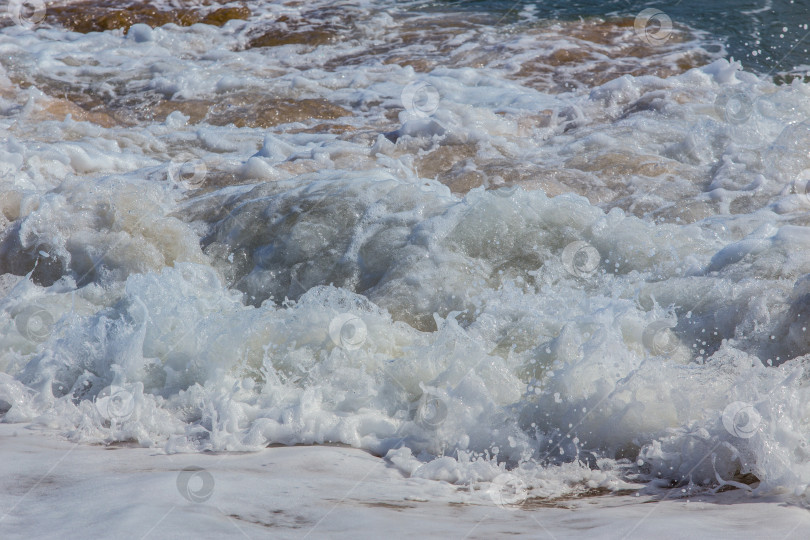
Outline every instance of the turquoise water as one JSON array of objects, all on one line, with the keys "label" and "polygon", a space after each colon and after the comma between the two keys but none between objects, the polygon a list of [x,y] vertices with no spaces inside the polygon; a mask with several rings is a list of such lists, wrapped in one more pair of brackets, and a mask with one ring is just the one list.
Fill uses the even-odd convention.
[{"label": "turquoise water", "polygon": [[644,9],[658,9],[670,18],[674,26],[685,26],[705,33],[724,44],[729,56],[741,62],[746,69],[769,74],[805,74],[810,68],[810,2],[798,0],[699,1],[691,0],[672,2],[632,2],[620,0],[596,1],[578,1],[550,0],[532,1],[487,0],[483,1],[429,2],[425,6],[470,10],[487,10],[498,14],[504,23],[514,21],[520,11],[533,6],[539,19],[564,20],[593,17],[634,17]]}]

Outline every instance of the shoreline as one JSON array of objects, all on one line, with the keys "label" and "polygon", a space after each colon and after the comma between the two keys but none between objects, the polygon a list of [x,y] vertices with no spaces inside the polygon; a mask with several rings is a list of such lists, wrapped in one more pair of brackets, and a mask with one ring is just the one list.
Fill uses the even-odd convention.
[{"label": "shoreline", "polygon": [[444,482],[405,478],[386,461],[361,450],[335,446],[277,447],[254,453],[162,454],[151,448],[89,446],[71,443],[48,431],[30,429],[31,425],[0,424],[0,441],[6,458],[0,467],[0,529],[4,538],[75,538],[98,537],[164,538],[184,536],[203,538],[259,538],[371,538],[390,533],[397,537],[423,535],[448,538],[490,538],[523,533],[537,538],[569,538],[587,536],[593,538],[714,538],[726,535],[737,538],[805,538],[810,532],[810,514],[801,508],[786,505],[775,498],[753,498],[742,492],[729,492],[709,497],[659,501],[647,496],[597,496],[565,501],[566,508],[531,505],[531,509],[498,508],[478,492],[470,493]]}]

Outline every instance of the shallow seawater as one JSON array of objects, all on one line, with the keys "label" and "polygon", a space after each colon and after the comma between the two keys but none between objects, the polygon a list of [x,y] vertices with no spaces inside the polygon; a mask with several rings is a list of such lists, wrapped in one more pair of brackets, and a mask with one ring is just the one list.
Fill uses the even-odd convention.
[{"label": "shallow seawater", "polygon": [[[253,451],[272,445],[344,444],[377,454],[408,476],[490,489],[497,505],[598,493],[675,487],[690,493],[736,489],[781,496],[803,504],[810,481],[810,383],[806,369],[810,339],[810,85],[804,82],[796,6],[776,3],[749,15],[714,3],[692,19],[686,2],[670,9],[619,3],[295,2],[202,3],[198,4],[78,2],[11,13],[0,30],[0,408],[4,423],[41,423],[80,443],[135,444],[176,452]],[[785,17],[792,30],[782,42],[769,31]],[[790,49],[777,63],[756,51],[765,42],[771,55]],[[745,27],[763,39],[746,50]]]}]

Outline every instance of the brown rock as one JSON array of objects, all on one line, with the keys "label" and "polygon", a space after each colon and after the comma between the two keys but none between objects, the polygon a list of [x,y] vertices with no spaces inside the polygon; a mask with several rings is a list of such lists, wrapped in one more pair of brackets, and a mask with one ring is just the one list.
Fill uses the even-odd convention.
[{"label": "brown rock", "polygon": [[136,2],[125,6],[114,0],[94,0],[72,4],[48,6],[47,17],[50,22],[62,25],[71,30],[83,33],[120,29],[127,31],[134,24],[142,23],[154,28],[171,23],[181,26],[188,26],[199,23],[221,26],[231,19],[247,19],[251,13],[247,7],[224,7],[204,15],[202,10],[194,9],[161,10],[146,2]]}]

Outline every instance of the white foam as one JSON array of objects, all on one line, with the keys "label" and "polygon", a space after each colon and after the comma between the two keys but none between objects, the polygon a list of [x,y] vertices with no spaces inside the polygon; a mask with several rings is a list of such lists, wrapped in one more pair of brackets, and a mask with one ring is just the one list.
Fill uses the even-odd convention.
[{"label": "white foam", "polygon": [[[539,89],[493,60],[475,68],[462,61],[418,74],[412,67],[358,60],[329,69],[311,67],[359,51],[379,38],[378,22],[397,32],[396,11],[370,19],[363,42],[241,50],[253,23],[232,22],[221,29],[202,25],[69,36],[57,30],[0,33],[8,73],[43,76],[118,94],[128,84],[175,99],[205,99],[246,89],[291,98],[325,99],[351,112],[339,121],[352,128],[340,134],[296,132],[321,120],[264,129],[198,124],[176,111],[162,123],[109,127],[53,116],[54,99],[35,89],[4,87],[2,155],[0,269],[27,278],[0,300],[0,401],[7,421],[48,425],[81,442],[133,441],[172,452],[259,450],[267,445],[338,442],[372,451],[411,476],[467,484],[513,473],[530,492],[544,497],[646,481],[649,489],[674,482],[704,491],[757,478],[756,492],[802,496],[808,485],[806,338],[807,199],[798,178],[807,168],[808,85],[776,86],[724,60],[668,78],[626,75],[600,86],[562,93]],[[420,172],[420,159],[438,151],[468,155],[461,172],[480,174],[491,188],[524,169],[523,189],[473,190],[463,197]],[[400,110],[402,91],[418,79],[436,87],[440,97],[434,112]],[[508,44],[524,52],[540,37],[528,31]],[[91,55],[97,64],[77,66],[56,59]],[[488,44],[498,31],[480,30],[474,38]],[[235,178],[245,185],[220,188]]]}]

